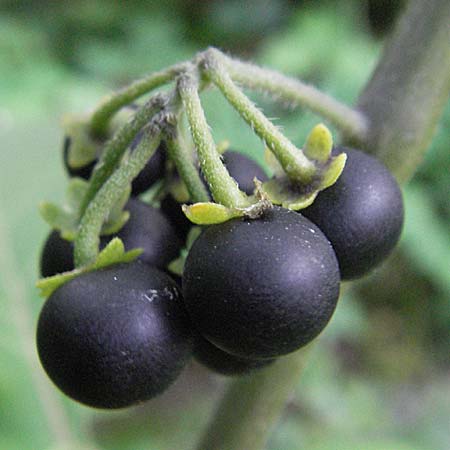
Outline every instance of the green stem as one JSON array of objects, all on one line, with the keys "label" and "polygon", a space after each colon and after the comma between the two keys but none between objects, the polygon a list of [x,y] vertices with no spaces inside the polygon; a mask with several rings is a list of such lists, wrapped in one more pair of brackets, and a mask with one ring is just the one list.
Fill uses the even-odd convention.
[{"label": "green stem", "polygon": [[327,119],[338,128],[347,136],[355,136],[362,139],[365,135],[367,130],[367,121],[363,114],[315,88],[298,80],[286,76],[278,72],[226,57],[224,57],[223,61],[230,76],[234,81],[247,88],[271,94],[276,99],[295,105],[301,105],[311,110],[321,116]]},{"label": "green stem", "polygon": [[185,109],[191,132],[197,151],[201,168],[209,185],[213,197],[215,201],[229,207],[246,207],[250,203],[246,195],[240,191],[236,182],[229,174],[221,159],[208,126],[200,100],[198,92],[199,86],[198,79],[192,74],[187,73],[179,77],[177,88]]},{"label": "green stem", "polygon": [[370,124],[369,132],[366,138],[356,143],[383,160],[400,181],[405,181],[412,176],[430,144],[440,117],[448,100],[450,91],[450,2],[446,0],[411,0],[405,12],[384,50],[382,57],[371,79],[360,96],[357,107],[368,117]]},{"label": "green stem", "polygon": [[165,134],[165,140],[168,150],[169,157],[175,164],[177,170],[188,190],[192,202],[206,202],[210,201],[209,195],[199,175],[199,173],[186,146],[182,143],[178,128],[172,127],[174,128]]},{"label": "green stem", "polygon": [[82,204],[81,209],[81,214],[83,214],[91,200],[93,199],[98,191],[113,172],[119,163],[129,145],[144,125],[148,123],[153,116],[167,103],[167,97],[162,95],[156,95],[140,108],[129,122],[123,125],[109,141],[105,145],[100,161],[95,167],[91,177],[89,187]]},{"label": "green stem", "polygon": [[86,265],[94,261],[98,253],[101,228],[111,209],[118,200],[124,191],[143,168],[158,146],[160,142],[160,128],[159,123],[155,117],[152,125],[146,128],[140,141],[133,153],[109,178],[103,185],[89,204],[81,220],[79,230],[75,242],[74,254],[76,267]]},{"label": "green stem", "polygon": [[203,70],[205,74],[219,89],[225,97],[235,109],[272,151],[282,166],[288,176],[292,181],[306,184],[311,181],[316,171],[314,164],[306,158],[302,151],[294,146],[265,116],[245,95],[234,83],[224,68],[221,58],[221,53],[214,49],[209,49],[204,54],[204,59]]},{"label": "green stem", "polygon": [[185,69],[186,64],[182,63],[170,67],[161,71],[153,73],[141,79],[137,80],[128,86],[114,93],[101,102],[91,116],[90,123],[90,131],[95,136],[104,136],[111,118],[119,109],[154,89],[163,85],[173,80],[179,73]]},{"label": "green stem", "polygon": [[305,363],[305,349],[281,358],[273,364],[250,375],[244,376],[238,379],[230,385],[213,420],[210,425],[208,431],[198,445],[198,450],[258,450],[263,448],[292,391],[293,387],[298,383],[300,375]]}]

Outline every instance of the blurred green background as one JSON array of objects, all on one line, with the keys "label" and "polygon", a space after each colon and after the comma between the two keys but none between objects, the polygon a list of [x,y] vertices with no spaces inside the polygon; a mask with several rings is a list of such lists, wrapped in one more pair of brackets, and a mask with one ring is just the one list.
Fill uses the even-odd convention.
[{"label": "blurred green background", "polygon": [[[175,450],[192,448],[228,380],[210,373],[193,363],[168,393],[141,407],[114,413],[96,412],[65,399],[47,379],[39,365],[34,346],[34,328],[42,301],[35,290],[39,252],[49,229],[36,212],[40,200],[61,201],[67,181],[61,162],[62,131],[60,125],[63,114],[89,111],[104,94],[138,76],[188,58],[209,44],[311,82],[351,105],[376,64],[383,43],[403,2],[380,0],[363,1],[215,0],[167,0],[163,2],[90,0],[52,2],[42,1],[1,1],[0,6],[0,450],[84,448]],[[309,363],[267,448],[274,450],[318,449],[411,450],[449,449],[450,394],[448,349],[450,322],[450,240],[449,227],[450,109],[447,105],[432,146],[413,180],[405,187],[406,221],[401,243],[392,257],[372,277],[352,285],[340,302],[334,318],[311,353]],[[228,139],[234,147],[262,161],[262,145],[217,93],[211,92],[204,95],[206,111],[216,139]],[[308,131],[320,119],[303,110],[287,111],[265,99],[255,97],[269,117],[276,118],[288,137],[301,146]]]}]

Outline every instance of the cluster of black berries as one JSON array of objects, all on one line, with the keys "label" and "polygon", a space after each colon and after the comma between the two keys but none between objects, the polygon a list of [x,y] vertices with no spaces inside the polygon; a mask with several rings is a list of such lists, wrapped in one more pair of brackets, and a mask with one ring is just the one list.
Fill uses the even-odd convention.
[{"label": "cluster of black berries", "polygon": [[[87,405],[100,408],[121,408],[144,401],[162,392],[176,378],[191,355],[212,370],[229,375],[241,374],[271,364],[276,358],[294,351],[307,344],[321,332],[333,314],[339,294],[340,280],[361,277],[386,257],[398,240],[403,222],[403,202],[398,185],[386,168],[374,158],[355,150],[335,148],[335,153],[345,150],[348,156],[347,165],[338,181],[319,195],[313,205],[299,213],[278,207],[270,208],[257,219],[235,219],[205,228],[189,250],[181,280],[170,276],[166,270],[168,263],[177,257],[183,246],[189,224],[181,212],[179,204],[170,195],[161,201],[161,209],[154,208],[132,196],[126,207],[130,212],[130,219],[118,234],[127,249],[140,247],[144,250],[138,260],[81,275],[57,289],[45,303],[38,322],[37,343],[40,359],[49,376],[64,393]],[[41,262],[41,275],[46,276],[73,269],[73,246],[52,231],[44,247]],[[236,152],[225,152],[224,162],[242,190],[252,193],[254,176],[264,181],[266,175],[254,162]],[[144,192],[164,171],[165,152],[163,143],[133,185],[133,195]],[[89,177],[90,170],[75,175]]]}]

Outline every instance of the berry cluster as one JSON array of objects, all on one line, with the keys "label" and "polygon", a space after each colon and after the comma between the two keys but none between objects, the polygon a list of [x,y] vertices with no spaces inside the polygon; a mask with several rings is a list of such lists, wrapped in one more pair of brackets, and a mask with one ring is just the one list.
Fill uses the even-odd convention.
[{"label": "berry cluster", "polygon": [[[58,288],[45,303],[39,318],[37,333],[37,346],[42,365],[56,385],[71,398],[90,406],[100,408],[121,408],[147,400],[160,393],[174,381],[191,355],[210,369],[225,375],[239,375],[271,364],[276,358],[294,351],[309,343],[324,329],[334,312],[339,294],[340,281],[362,276],[382,261],[396,244],[402,228],[403,208],[401,193],[396,182],[384,166],[375,159],[357,150],[334,148],[335,155],[344,150],[348,155],[347,165],[338,181],[319,195],[314,203],[300,213],[279,207],[265,208],[256,219],[238,218],[204,228],[189,250],[181,279],[168,274],[167,265],[179,255],[191,224],[181,212],[180,204],[169,194],[160,200],[160,209],[149,205],[134,196],[145,191],[164,175],[165,151],[163,142],[133,185],[132,196],[126,205],[131,217],[118,234],[127,249],[138,247],[144,249],[137,261],[113,266],[82,274]],[[47,277],[73,269],[73,245],[53,230],[45,243],[41,258],[41,275]],[[224,161],[230,173],[244,192],[252,193],[254,177],[265,181],[266,175],[257,164],[239,153],[226,151]],[[64,158],[69,174],[89,178],[92,165],[74,173],[66,162],[70,141],[66,140]],[[102,237],[100,247],[105,247],[110,238]]]}]

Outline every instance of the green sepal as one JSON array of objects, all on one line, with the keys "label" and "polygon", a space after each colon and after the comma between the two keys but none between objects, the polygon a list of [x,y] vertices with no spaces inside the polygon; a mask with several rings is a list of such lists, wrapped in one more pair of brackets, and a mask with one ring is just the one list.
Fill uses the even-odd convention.
[{"label": "green sepal", "polygon": [[70,211],[68,211],[53,203],[49,202],[42,202],[39,206],[39,211],[43,219],[49,224],[52,229],[58,230],[63,238],[69,240],[74,240],[77,230],[78,218]]},{"label": "green sepal", "polygon": [[168,267],[167,267],[169,271],[177,275],[182,276],[184,268],[185,261],[190,249],[197,238],[198,238],[202,231],[201,227],[193,226],[190,230],[187,236],[185,248],[182,249],[179,256],[175,259],[169,263]]},{"label": "green sepal", "polygon": [[318,191],[316,190],[307,190],[292,184],[288,178],[284,176],[285,177],[273,178],[263,183],[262,187],[265,193],[271,202],[289,209],[298,210],[305,208],[313,202],[317,195]]},{"label": "green sepal", "polygon": [[284,169],[283,168],[273,153],[268,147],[265,147],[264,156],[265,161],[267,165],[272,172],[276,177],[280,177],[285,175]]},{"label": "green sepal", "polygon": [[102,227],[101,234],[106,235],[117,233],[125,224],[128,220],[131,214],[127,211],[124,211],[123,209],[127,202],[130,196],[131,190],[131,185],[126,189],[123,193],[110,212],[105,222]]},{"label": "green sepal", "polygon": [[139,256],[142,252],[140,248],[131,250],[126,252],[123,243],[120,238],[113,238],[103,250],[98,255],[95,262],[86,266],[80,267],[73,270],[38,280],[36,286],[40,291],[40,295],[45,298],[47,298],[57,289],[69,281],[84,273],[90,272],[96,270],[107,267],[114,264],[131,262]]},{"label": "green sepal", "polygon": [[346,163],[347,157],[347,153],[342,153],[337,156],[331,159],[331,161],[327,167],[323,171],[319,188],[319,190],[322,190],[333,185],[338,179],[344,169]]},{"label": "green sepal", "polygon": [[317,161],[320,163],[324,163],[328,161],[330,157],[333,145],[333,140],[332,135],[329,129],[323,124],[318,124],[312,129],[307,138],[303,150],[304,154],[310,159]]},{"label": "green sepal", "polygon": [[[87,191],[89,184],[87,181],[80,178],[72,178],[69,183],[66,193],[66,200],[62,207],[50,202],[42,202],[39,206],[40,213],[44,220],[49,224],[52,229],[58,230],[64,239],[71,241],[75,239],[80,219],[80,214],[82,202]],[[129,219],[129,212],[123,209],[130,196],[131,186],[123,192],[121,197],[116,203],[102,227],[101,234],[106,235],[117,233]]]},{"label": "green sepal", "polygon": [[83,167],[94,161],[98,157],[99,145],[91,136],[89,130],[89,122],[85,119],[69,116],[64,119],[63,126],[65,132],[65,136],[70,139],[70,144],[68,154],[68,164],[71,168],[75,169]]},{"label": "green sepal", "polygon": [[201,202],[190,205],[182,205],[182,209],[187,218],[192,222],[198,225],[209,225],[222,223],[234,218],[244,216],[244,211],[236,208],[229,208],[221,204],[210,202]]}]

